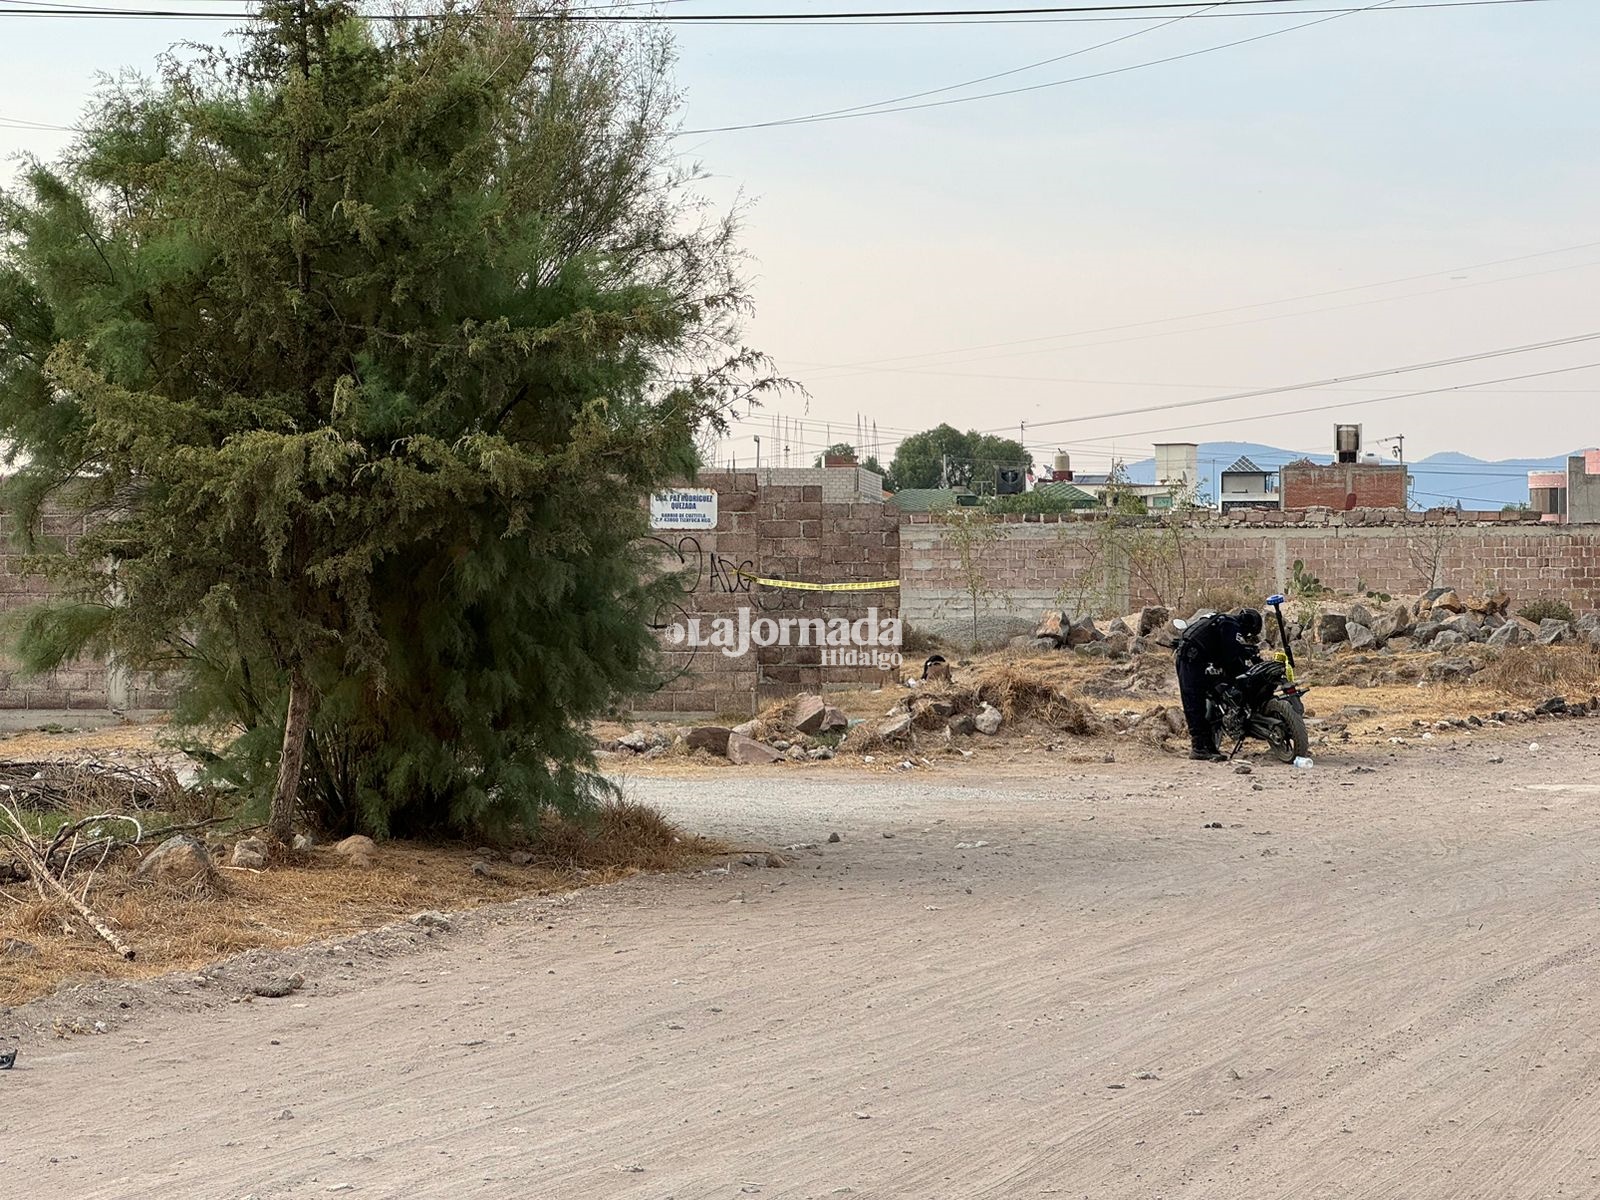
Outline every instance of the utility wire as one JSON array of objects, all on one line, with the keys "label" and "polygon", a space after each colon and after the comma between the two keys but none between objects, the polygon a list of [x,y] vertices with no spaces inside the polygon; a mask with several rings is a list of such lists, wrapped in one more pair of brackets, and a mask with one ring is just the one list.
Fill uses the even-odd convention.
[{"label": "utility wire", "polygon": [[818,113],[766,121],[680,131],[677,136],[689,136],[725,132],[795,126],[930,109],[1022,94],[1115,76],[1160,65],[1164,65],[1246,45],[1300,31],[1357,13],[1362,13],[1392,5],[1396,0],[1376,0],[1372,4],[1342,11],[1276,30],[1159,58],[1064,79],[959,97],[854,112]]},{"label": "utility wire", "polygon": [[[711,25],[834,26],[869,25],[996,25],[1150,20],[1144,13],[1156,8],[1194,7],[1204,0],[1191,0],[1186,4],[1146,5],[1131,4],[998,10],[946,10],[946,15],[927,17],[912,13],[874,12],[823,14],[796,13],[782,14],[689,14],[677,13],[635,14],[574,11],[562,14],[509,14],[509,19],[521,21],[564,20],[601,22],[690,23]],[[247,10],[183,10],[54,4],[47,0],[5,0],[11,4],[29,3],[29,7],[0,8],[0,16],[174,20],[256,20],[261,14]],[[1386,11],[1464,8],[1553,3],[1559,0],[1417,0],[1395,5]],[[1321,13],[1337,15],[1365,10],[1359,7],[1300,9],[1221,11],[1203,14],[1203,19],[1287,16]],[[354,12],[356,18],[377,22],[437,21],[443,12]],[[1238,3],[1290,4],[1298,0],[1234,0]]]},{"label": "utility wire", "polygon": [[834,365],[838,369],[902,362],[991,349],[1003,349],[1096,334],[1121,331],[1252,310],[1259,308],[1323,298],[1479,270],[1600,247],[1600,240],[1585,243],[1357,285],[1353,285],[1270,300],[1186,313],[1167,318],[1152,319],[1000,342],[964,346]]},{"label": "utility wire", "polygon": [[[1298,383],[1095,414],[1031,422],[1029,428],[1044,428],[1096,419],[1168,411],[1314,389],[1322,387],[1491,359],[1588,342],[1600,339],[1600,331],[1432,361]],[[1352,405],[1374,403],[1373,398],[1343,402]],[[1012,426],[979,431],[986,433],[1003,433]]]},{"label": "utility wire", "polygon": [[[1111,441],[1179,430],[1185,431],[1248,422],[1255,422],[1414,398],[1444,394],[1527,379],[1540,378],[1600,367],[1600,361],[1475,382],[1437,387],[1362,399],[1341,401],[1289,410],[1283,410],[1180,425],[1134,431],[1107,437]],[[1092,420],[1097,418],[1086,417],[1075,420]]]},{"label": "utility wire", "polygon": [[830,117],[898,104],[969,87],[1029,71],[1077,57],[1155,32],[1223,6],[1220,0],[1196,12],[1181,14],[1148,27],[1063,54],[1007,70],[944,86],[876,102],[827,111],[815,116]]},{"label": "utility wire", "polygon": [[[1324,307],[1244,318],[1239,320],[1143,333],[1125,337],[1078,343],[1060,347],[1045,347],[940,364],[945,366],[1070,351],[1201,333],[1356,309],[1405,300],[1459,292],[1464,290],[1600,266],[1600,262],[1586,262],[1492,279],[1390,296],[1383,296]],[[984,372],[976,373],[954,372],[921,367],[880,368],[868,367],[860,371],[812,377],[823,382],[844,378],[863,373],[899,373],[981,380],[1008,378]]]}]

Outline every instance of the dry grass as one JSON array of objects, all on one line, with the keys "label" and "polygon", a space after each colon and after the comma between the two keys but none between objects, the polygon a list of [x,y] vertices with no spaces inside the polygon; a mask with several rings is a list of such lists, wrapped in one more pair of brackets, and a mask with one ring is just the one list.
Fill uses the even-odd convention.
[{"label": "dry grass", "polygon": [[36,946],[36,957],[6,956],[0,976],[0,1004],[17,1004],[47,994],[65,983],[104,977],[146,977],[195,968],[248,949],[288,947],[378,927],[427,909],[457,910],[617,880],[641,871],[667,871],[692,866],[726,851],[720,844],[684,835],[653,810],[633,803],[605,804],[588,825],[551,821],[528,849],[536,858],[522,867],[497,856],[487,876],[474,875],[475,849],[396,842],[381,844],[372,869],[349,868],[331,850],[319,849],[264,872],[223,869],[219,884],[203,891],[178,890],[134,879],[127,864],[101,873],[90,902],[138,950],[138,960],[124,963],[59,905],[37,900],[26,886],[13,884],[0,891],[0,942],[12,937]]},{"label": "dry grass", "polygon": [[1513,647],[1500,653],[1471,680],[1478,689],[1488,689],[1514,699],[1541,701],[1558,694],[1574,699],[1600,694],[1600,655],[1589,647],[1535,646]]},{"label": "dry grass", "polygon": [[1103,727],[1087,706],[1014,660],[1006,660],[977,671],[974,677],[974,691],[978,699],[998,708],[1008,722],[1026,720],[1038,722],[1058,730],[1080,736],[1092,736],[1103,732]]}]

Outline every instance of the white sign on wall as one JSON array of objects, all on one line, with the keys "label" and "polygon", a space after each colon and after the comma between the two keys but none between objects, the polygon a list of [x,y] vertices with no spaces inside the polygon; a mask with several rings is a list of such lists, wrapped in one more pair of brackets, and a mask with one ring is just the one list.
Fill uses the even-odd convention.
[{"label": "white sign on wall", "polygon": [[670,489],[652,495],[650,505],[651,527],[657,529],[689,529],[714,530],[718,520],[717,492],[711,489]]}]

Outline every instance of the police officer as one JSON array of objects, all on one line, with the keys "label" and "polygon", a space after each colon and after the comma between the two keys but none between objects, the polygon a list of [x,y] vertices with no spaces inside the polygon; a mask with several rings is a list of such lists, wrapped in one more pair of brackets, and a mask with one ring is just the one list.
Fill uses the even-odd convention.
[{"label": "police officer", "polygon": [[1230,614],[1213,614],[1196,620],[1184,632],[1177,649],[1177,673],[1183,709],[1191,740],[1190,759],[1217,762],[1228,761],[1217,746],[1214,731],[1206,716],[1206,700],[1219,685],[1227,685],[1259,660],[1258,642],[1263,628],[1263,617],[1257,609],[1245,608]]}]

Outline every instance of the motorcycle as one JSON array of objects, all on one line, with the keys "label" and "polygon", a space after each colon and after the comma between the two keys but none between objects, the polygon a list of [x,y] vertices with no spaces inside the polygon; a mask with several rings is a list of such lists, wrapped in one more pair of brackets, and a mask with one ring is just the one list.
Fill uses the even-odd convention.
[{"label": "motorcycle", "polygon": [[[1266,741],[1274,757],[1285,764],[1309,758],[1309,740],[1305,722],[1303,696],[1308,689],[1296,683],[1293,654],[1281,608],[1286,598],[1276,594],[1266,600],[1275,616],[1283,649],[1270,658],[1259,662],[1228,683],[1214,687],[1205,707],[1217,745],[1231,739],[1230,759],[1236,755],[1246,739],[1253,737]],[[1221,672],[1213,667],[1211,672],[1220,676]]]}]

